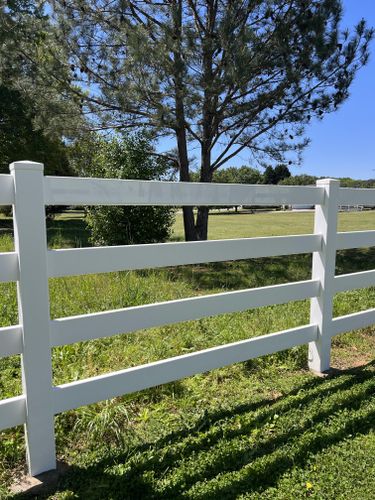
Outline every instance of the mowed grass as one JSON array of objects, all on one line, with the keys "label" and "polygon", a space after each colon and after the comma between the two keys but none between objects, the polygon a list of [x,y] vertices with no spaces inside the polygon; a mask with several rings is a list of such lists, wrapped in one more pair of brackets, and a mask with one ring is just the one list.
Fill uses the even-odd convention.
[{"label": "mowed grass", "polygon": [[[258,211],[253,214],[246,211],[236,214],[232,211],[223,210],[215,211],[210,215],[209,232],[209,239],[217,239],[247,237],[278,236],[290,234],[305,234],[313,232],[314,219],[314,215],[313,211],[307,211],[303,212],[295,211],[280,211],[266,212]],[[367,211],[363,212],[343,212],[339,214],[338,231],[356,231],[365,230],[374,226],[374,220],[375,216],[373,211]],[[177,214],[174,230],[174,238],[183,240],[184,236],[182,214]]]},{"label": "mowed grass", "polygon": [[[375,379],[374,375],[375,327],[338,336],[333,342],[332,363],[337,369],[336,375],[328,379],[314,378],[307,370],[307,346],[297,347],[284,352],[224,368],[169,384],[64,413],[56,417],[57,456],[70,464],[70,469],[53,491],[45,495],[51,498],[255,498],[362,498],[373,498],[373,483],[375,476]],[[50,280],[51,314],[53,318],[230,290],[308,279],[311,275],[311,255],[301,255],[135,272],[125,272]],[[54,383],[62,383],[309,323],[309,301],[291,303],[188,322],[54,349],[52,355]],[[279,213],[233,214],[220,213],[210,216],[210,239],[310,233],[313,225],[313,213]],[[0,433],[0,495],[6,496],[7,487],[24,466],[23,430],[19,428]],[[50,247],[87,246],[88,236],[79,214],[61,216],[49,224],[48,234]],[[340,315],[375,307],[375,287],[338,294],[335,298],[334,313]],[[375,248],[338,252],[337,274],[375,268]],[[19,357],[0,359],[0,398],[21,394]],[[14,284],[2,284],[0,288],[0,321],[3,326],[17,323],[16,293]],[[375,212],[339,214],[339,231],[375,229]],[[9,234],[0,237],[1,251],[11,251],[14,245]],[[177,213],[173,239],[181,239],[182,217]],[[2,220],[0,228],[10,223]]]}]

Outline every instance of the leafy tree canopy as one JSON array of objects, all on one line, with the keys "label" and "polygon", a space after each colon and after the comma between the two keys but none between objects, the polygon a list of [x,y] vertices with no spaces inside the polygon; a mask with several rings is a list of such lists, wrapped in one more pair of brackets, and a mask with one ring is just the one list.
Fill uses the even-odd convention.
[{"label": "leafy tree canopy", "polygon": [[[59,55],[60,62],[67,64],[68,56],[58,45],[54,27],[49,16],[46,14],[43,1],[27,0],[11,0],[0,5],[0,84],[3,88],[2,99],[6,88],[8,93],[13,92],[13,97],[17,102],[16,107],[23,107],[23,113],[29,117],[32,128],[51,139],[74,138],[81,135],[85,122],[82,113],[80,98],[73,93],[74,87],[68,91],[64,82],[62,82],[55,61],[51,56],[50,50]],[[1,105],[7,107],[7,102]]]},{"label": "leafy tree canopy", "polygon": [[14,161],[26,159],[43,163],[45,166],[45,173],[51,175],[72,175],[72,170],[70,169],[66,147],[60,139],[47,137],[40,129],[35,130],[33,123],[33,114],[31,110],[31,106],[20,92],[0,84],[0,173],[9,173],[9,164]]},{"label": "leafy tree canopy", "polygon": [[216,171],[213,178],[213,182],[227,182],[243,184],[257,184],[262,182],[262,175],[260,171],[254,168],[247,166],[242,166],[240,167],[230,167]]},{"label": "leafy tree canopy", "polygon": [[[97,135],[93,135],[77,145],[72,155],[76,171],[81,175],[105,178],[156,180],[170,179],[173,173],[167,160],[152,156],[153,150],[150,141],[147,137],[141,134],[107,138]],[[91,233],[91,241],[96,245],[113,245],[164,242],[171,234],[174,217],[174,209],[170,207],[138,206],[96,206],[86,208],[86,220]]]},{"label": "leafy tree canopy", "polygon": [[265,184],[277,184],[281,182],[283,180],[290,177],[291,175],[290,171],[286,165],[281,164],[279,165],[278,165],[274,168],[270,166],[268,166],[265,170],[263,178]]},{"label": "leafy tree canopy", "polygon": [[306,174],[302,174],[294,176],[289,176],[285,178],[280,181],[280,184],[291,185],[303,185],[307,186],[316,184],[317,177]]}]

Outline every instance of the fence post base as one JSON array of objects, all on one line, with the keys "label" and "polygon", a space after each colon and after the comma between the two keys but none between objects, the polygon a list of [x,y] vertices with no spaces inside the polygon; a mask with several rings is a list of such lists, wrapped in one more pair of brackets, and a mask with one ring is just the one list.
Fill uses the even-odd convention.
[{"label": "fence post base", "polygon": [[38,475],[37,477],[28,475],[18,478],[16,482],[10,486],[10,492],[13,494],[22,494],[26,496],[45,495],[53,493],[61,477],[68,472],[69,468],[68,464],[61,462],[57,462],[56,469]]}]

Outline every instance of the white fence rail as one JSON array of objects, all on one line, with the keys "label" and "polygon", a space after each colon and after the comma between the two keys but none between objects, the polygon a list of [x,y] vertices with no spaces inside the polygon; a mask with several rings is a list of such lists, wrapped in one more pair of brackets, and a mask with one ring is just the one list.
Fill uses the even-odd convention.
[{"label": "white fence rail", "polygon": [[[55,467],[54,415],[62,411],[169,382],[201,372],[290,348],[297,345],[309,344],[309,367],[321,373],[329,368],[331,336],[375,324],[375,309],[336,318],[332,318],[332,300],[336,292],[375,285],[375,270],[335,277],[335,256],[338,249],[375,246],[375,231],[337,233],[337,214],[339,205],[375,205],[375,189],[341,189],[337,180],[320,180],[315,187],[201,184],[145,181],[43,177],[43,165],[29,162],[18,162],[11,165],[11,175],[0,175],[0,205],[13,205],[15,242],[15,252],[0,254],[0,282],[17,281],[20,324],[0,329],[0,356],[22,354],[23,395],[0,401],[0,430],[25,423],[29,471],[33,476]],[[312,204],[316,206],[314,234],[297,236],[235,239],[229,240],[57,250],[47,250],[44,206],[48,205],[170,205],[174,206]],[[48,278],[54,277],[192,264],[294,254],[313,253],[312,280],[190,298],[52,320],[49,314]],[[51,347],[173,323],[307,298],[311,299],[310,324],[287,330],[200,351],[59,386],[52,386]]]}]

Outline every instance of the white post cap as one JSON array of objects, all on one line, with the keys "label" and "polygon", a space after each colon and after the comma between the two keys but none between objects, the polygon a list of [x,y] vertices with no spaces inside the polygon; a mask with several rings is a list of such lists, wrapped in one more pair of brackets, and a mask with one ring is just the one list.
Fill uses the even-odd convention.
[{"label": "white post cap", "polygon": [[11,163],[9,167],[11,173],[13,171],[18,171],[22,170],[27,171],[34,171],[43,172],[44,170],[44,165],[41,163],[25,160],[21,161],[18,161]]},{"label": "white post cap", "polygon": [[335,184],[340,183],[340,180],[332,178],[328,178],[324,179],[320,179],[316,181],[316,184],[319,185],[324,185]]}]

